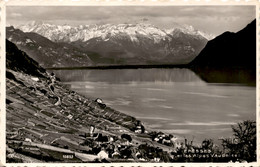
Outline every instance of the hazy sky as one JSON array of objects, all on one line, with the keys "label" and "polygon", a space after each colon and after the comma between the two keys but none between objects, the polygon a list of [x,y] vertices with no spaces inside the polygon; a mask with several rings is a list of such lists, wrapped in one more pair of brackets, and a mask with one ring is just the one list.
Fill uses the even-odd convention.
[{"label": "hazy sky", "polygon": [[160,28],[171,28],[175,23],[193,25],[196,29],[217,35],[226,31],[230,31],[234,32],[238,31],[244,27],[256,17],[255,12],[255,6],[160,6],[154,7],[148,6],[137,6],[139,7],[131,6],[111,6],[67,7],[14,7],[9,6],[7,9],[7,25],[18,25],[27,23],[31,21],[41,21],[60,25],[67,24],[71,25],[90,24],[102,24],[135,23],[145,21],[154,25]]}]

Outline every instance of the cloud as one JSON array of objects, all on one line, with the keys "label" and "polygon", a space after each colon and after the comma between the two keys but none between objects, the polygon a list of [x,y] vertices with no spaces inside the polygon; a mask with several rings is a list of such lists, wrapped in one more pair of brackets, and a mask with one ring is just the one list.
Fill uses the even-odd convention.
[{"label": "cloud", "polygon": [[75,25],[82,24],[103,24],[134,23],[142,21],[148,22],[160,28],[169,28],[177,23],[191,25],[198,29],[216,34],[222,33],[225,31],[238,31],[255,18],[255,6],[63,6],[59,7],[49,6],[42,7],[28,6],[7,6],[7,22],[14,24],[22,24],[31,21],[42,21],[60,24],[71,24]]},{"label": "cloud", "polygon": [[18,18],[16,17],[21,17],[23,15],[21,13],[17,13],[13,12],[15,13],[11,13],[11,17]]}]

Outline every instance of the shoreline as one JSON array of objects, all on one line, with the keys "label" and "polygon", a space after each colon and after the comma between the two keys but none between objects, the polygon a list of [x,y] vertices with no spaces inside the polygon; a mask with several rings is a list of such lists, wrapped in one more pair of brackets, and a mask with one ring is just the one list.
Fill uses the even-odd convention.
[{"label": "shoreline", "polygon": [[181,64],[177,65],[171,64],[161,64],[157,65],[102,65],[92,66],[74,67],[47,67],[44,69],[49,70],[74,70],[87,69],[92,70],[90,69],[99,70],[118,69],[139,69],[156,68],[189,68],[188,64]]}]

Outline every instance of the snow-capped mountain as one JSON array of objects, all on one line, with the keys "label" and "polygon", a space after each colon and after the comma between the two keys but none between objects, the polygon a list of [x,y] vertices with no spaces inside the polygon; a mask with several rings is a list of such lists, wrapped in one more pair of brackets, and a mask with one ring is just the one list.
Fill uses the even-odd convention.
[{"label": "snow-capped mountain", "polygon": [[15,28],[11,26],[6,28],[6,38],[10,41],[16,44],[19,49],[24,51],[32,58],[38,62],[41,66],[46,67],[55,67],[84,66],[91,65],[92,63],[87,54],[72,46],[64,43],[56,43],[36,33],[30,32],[25,33],[20,30]]},{"label": "snow-capped mountain", "polygon": [[69,43],[84,51],[89,51],[98,53],[90,58],[97,64],[163,64],[182,64],[189,63],[192,59],[198,55],[198,54],[206,44],[206,43],[211,37],[204,33],[196,30],[190,26],[176,27],[166,30],[160,29],[150,24],[143,23],[131,24],[121,24],[113,25],[115,24],[95,25],[81,25],[77,26],[61,25],[63,26],[39,22],[33,22],[29,24],[18,26],[19,29],[25,32],[35,32],[49,39],[54,42],[64,42]]},{"label": "snow-capped mountain", "polygon": [[186,34],[201,36],[207,39],[208,41],[214,39],[215,37],[215,35],[203,32],[203,31],[196,30],[193,26],[189,25],[182,25],[176,24],[174,28],[170,29],[168,29],[165,31],[169,34],[170,34],[175,31],[178,30]]},{"label": "snow-capped mountain", "polygon": [[165,38],[169,34],[171,34],[173,30],[178,30],[186,34],[202,36],[208,40],[212,39],[216,36],[199,31],[188,25],[178,25],[171,29],[167,29],[163,30],[153,26],[150,24],[143,23],[133,24],[121,24],[115,25],[111,24],[99,25],[82,25],[76,26],[62,25],[57,25],[40,22],[33,21],[26,25],[22,25],[15,27],[25,32],[35,32],[53,41],[64,42],[74,42],[79,40],[84,42],[92,38],[100,37],[105,40],[107,36],[112,36],[121,33],[127,33],[133,37],[137,33],[141,33],[144,35],[150,35],[157,39],[157,40]]}]

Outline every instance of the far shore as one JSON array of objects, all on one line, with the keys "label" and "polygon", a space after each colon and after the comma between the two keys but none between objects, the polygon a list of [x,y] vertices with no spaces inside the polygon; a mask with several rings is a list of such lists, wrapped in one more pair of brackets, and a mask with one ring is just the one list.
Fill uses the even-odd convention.
[{"label": "far shore", "polygon": [[140,68],[144,69],[149,68],[188,68],[188,65],[186,64],[175,65],[171,64],[162,64],[158,65],[103,65],[91,66],[73,67],[47,67],[44,69],[49,70],[71,70],[88,69],[136,69]]}]

